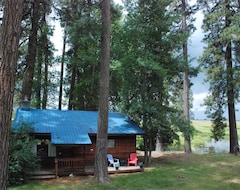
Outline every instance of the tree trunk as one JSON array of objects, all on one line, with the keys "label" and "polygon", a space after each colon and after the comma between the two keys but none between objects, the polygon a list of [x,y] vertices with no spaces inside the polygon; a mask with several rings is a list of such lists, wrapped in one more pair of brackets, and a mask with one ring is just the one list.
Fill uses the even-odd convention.
[{"label": "tree trunk", "polygon": [[231,47],[231,43],[230,41],[227,45],[226,49],[226,53],[227,71],[227,78],[228,88],[227,92],[228,106],[229,124],[230,142],[230,153],[237,153],[235,147],[238,147],[238,137],[236,125],[235,107],[234,100],[234,90],[233,81],[232,62]]},{"label": "tree trunk", "polygon": [[[144,144],[144,165],[147,166],[149,165],[149,156],[148,152],[149,150],[149,137],[146,135],[143,136]],[[147,118],[146,113],[143,113],[143,117],[142,122],[143,130],[144,128],[147,129],[146,125],[147,121]]]},{"label": "tree trunk", "polygon": [[[40,109],[41,107],[41,95],[42,79],[42,65],[43,55],[42,50],[39,49],[38,52],[37,58],[38,58],[36,66],[37,67],[36,70],[37,71],[36,76],[37,83],[36,86],[36,108]],[[41,38],[40,39],[41,41]]]},{"label": "tree trunk", "polygon": [[62,100],[63,88],[63,84],[64,68],[65,57],[66,41],[66,23],[65,26],[64,30],[63,43],[63,48],[62,52],[61,65],[60,81],[59,88],[59,98],[58,109],[61,110],[62,108]]},{"label": "tree trunk", "polygon": [[69,94],[68,111],[69,110],[73,110],[74,106],[73,108],[73,104],[72,102],[74,97],[73,93],[75,84],[76,72],[77,69],[75,65],[72,65],[71,81],[70,85]]},{"label": "tree trunk", "polygon": [[36,0],[34,1],[33,2],[33,13],[31,23],[32,29],[31,27],[30,33],[28,47],[28,52],[26,58],[26,69],[23,81],[23,86],[22,91],[21,100],[24,100],[26,97],[30,102],[31,98],[33,82],[34,70],[36,59],[37,39],[38,23],[40,16],[40,1],[42,0]]},{"label": "tree trunk", "polygon": [[[234,151],[235,147],[238,147],[238,136],[236,126],[235,106],[234,85],[233,73],[232,62],[232,44],[230,40],[226,45],[226,51],[225,55],[227,71],[227,91],[228,107],[229,123],[230,143],[230,153],[238,153]],[[226,6],[226,28],[230,27],[231,23],[230,16],[231,18],[230,11],[231,13],[229,2],[230,4],[229,0],[225,0]]]},{"label": "tree trunk", "polygon": [[[189,86],[188,67],[188,54],[187,45],[187,41],[183,43],[183,57],[185,64],[185,70],[183,76],[183,87],[184,95],[183,93],[184,101],[184,115],[186,123],[189,124],[190,120],[189,113]],[[191,142],[189,130],[185,130],[184,133],[184,149],[186,153],[191,153]],[[182,9],[183,13],[182,18],[182,31],[186,33],[187,32],[186,13],[186,4],[185,0],[182,0]]]},{"label": "tree trunk", "polygon": [[9,139],[11,124],[13,104],[13,99],[15,80],[15,75],[18,56],[18,50],[19,40],[21,32],[21,23],[23,8],[23,0],[5,0],[5,6],[2,27],[0,43],[0,169],[0,190],[7,190],[8,170],[8,165],[9,143]]},{"label": "tree trunk", "polygon": [[46,109],[47,105],[48,95],[48,71],[49,63],[48,50],[49,52],[47,43],[47,36],[45,36],[46,43],[45,46],[44,64],[45,68],[44,66],[44,75],[43,90],[42,106],[43,109]]},{"label": "tree trunk", "polygon": [[148,166],[149,162],[148,148],[148,144],[147,140],[148,142],[146,135],[143,136],[144,142],[144,165],[147,166]]},{"label": "tree trunk", "polygon": [[101,51],[100,74],[100,93],[99,106],[98,125],[97,142],[96,146],[95,165],[94,177],[97,182],[101,182],[106,183],[109,181],[106,154],[107,156],[107,149],[108,127],[108,112],[109,80],[109,75],[110,53],[110,0],[103,0],[101,4],[102,16],[102,22]]},{"label": "tree trunk", "polygon": [[153,146],[152,148],[153,141],[151,137],[149,140],[149,149],[148,160],[148,164],[150,164],[152,159],[152,150]]},{"label": "tree trunk", "polygon": [[[46,109],[47,105],[48,97],[48,84],[49,86],[48,75],[49,66],[50,54],[49,45],[48,34],[45,32],[43,32],[43,37],[42,35],[43,43],[43,49],[44,65],[43,88],[42,106],[43,109]],[[47,11],[47,4],[43,4],[43,16],[42,21],[43,27],[46,27],[47,25],[46,17]]]}]

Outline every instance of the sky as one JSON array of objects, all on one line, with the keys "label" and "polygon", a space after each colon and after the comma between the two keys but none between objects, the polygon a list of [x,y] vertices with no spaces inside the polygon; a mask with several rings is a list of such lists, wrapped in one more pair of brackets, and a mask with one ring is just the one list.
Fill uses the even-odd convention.
[{"label": "sky", "polygon": [[[193,107],[191,111],[194,113],[194,118],[197,119],[206,119],[205,111],[206,107],[204,105],[203,107],[204,99],[207,96],[208,92],[209,85],[203,80],[207,77],[205,77],[204,73],[199,73],[197,77],[195,77],[191,78],[191,83],[192,81],[193,85],[191,89],[193,93]],[[204,47],[204,43],[202,43],[202,38],[203,40],[204,35],[201,28],[203,18],[203,14],[201,12],[197,12],[195,16],[196,19],[194,24],[196,28],[195,32],[192,35],[189,40],[188,44],[188,48],[189,58],[194,60],[190,63],[190,64],[194,66],[198,66],[198,58],[200,57],[203,52]]]},{"label": "sky", "polygon": [[[205,81],[206,77],[203,73],[199,73],[197,77],[190,79],[193,84],[191,88],[193,95],[194,100],[193,101],[193,106],[192,110],[194,114],[194,118],[202,120],[203,119],[207,119],[206,115],[205,114],[206,107],[202,105],[204,102],[204,98],[206,98],[208,94],[209,88],[209,84]],[[203,32],[201,28],[202,23],[204,15],[203,15],[201,11],[200,11],[195,14],[196,19],[195,24],[196,30],[190,38],[188,48],[190,57],[195,58],[193,62],[191,64],[195,66],[199,64],[197,60],[201,55],[203,53],[204,47],[207,45],[203,43],[202,40],[204,36]],[[236,105],[235,103],[236,115],[236,119],[240,121],[240,115],[238,110],[240,110],[240,105],[238,102]],[[224,114],[224,118],[228,119],[227,108]],[[190,3],[194,3],[197,1],[195,0],[189,0]]]},{"label": "sky", "polygon": [[[202,105],[204,101],[204,99],[207,95],[209,86],[204,80],[206,78],[204,74],[200,73],[197,77],[191,78],[191,82],[193,83],[193,87],[192,85],[191,90],[193,93],[193,108],[190,110],[192,111],[194,115],[194,119],[202,120],[207,118],[205,114],[205,111],[206,107]],[[204,35],[201,28],[203,17],[203,15],[200,11],[196,13],[195,17],[196,19],[194,24],[196,28],[195,32],[192,35],[188,43],[188,47],[189,59],[193,59],[193,60],[190,64],[194,66],[198,66],[198,59],[201,55],[203,51],[205,45],[202,41]],[[63,30],[60,26],[60,24],[56,22],[55,25],[55,30],[54,35],[52,40],[53,40],[57,50],[59,51],[55,52],[59,55],[61,55],[62,47],[62,37],[58,36],[62,36]],[[197,0],[188,0],[190,4],[194,4]],[[117,3],[122,4],[120,0],[113,0]]]}]

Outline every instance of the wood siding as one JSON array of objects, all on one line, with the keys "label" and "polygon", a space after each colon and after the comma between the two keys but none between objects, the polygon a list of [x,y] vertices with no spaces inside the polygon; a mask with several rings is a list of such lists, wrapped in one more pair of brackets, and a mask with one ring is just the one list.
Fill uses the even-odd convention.
[{"label": "wood siding", "polygon": [[[130,154],[131,153],[136,152],[136,136],[134,135],[125,135],[123,136],[117,135],[115,136],[109,136],[108,139],[114,139],[115,141],[115,147],[113,148],[108,148],[108,149],[107,153],[113,155],[113,157],[118,158],[121,160],[125,160],[126,161]],[[94,164],[96,145],[96,136],[91,136],[92,145],[86,145],[84,146],[85,152],[84,157],[85,161],[85,165],[92,165]]]},{"label": "wood siding", "polygon": [[130,136],[131,135],[127,136],[117,136],[109,137],[109,139],[115,139],[115,148],[108,148],[108,153],[112,154],[113,156],[113,157],[125,160],[129,157],[130,153],[136,152],[136,136],[134,135]]},{"label": "wood siding", "polygon": [[[97,136],[94,135],[90,136],[92,143],[91,145],[56,145],[56,158],[77,158],[79,159],[84,160],[84,165],[87,166],[93,166],[94,164],[95,157],[96,143],[96,137]],[[113,135],[108,137],[108,139],[110,139],[114,140],[115,144],[114,148],[108,148],[108,154],[112,154],[114,158],[119,158],[120,160],[124,165],[127,164],[127,160],[129,157],[130,153],[132,153],[136,152],[136,135]],[[53,168],[54,166],[54,158],[46,157],[41,157],[42,162],[41,164],[43,168],[49,168],[49,167]]]}]

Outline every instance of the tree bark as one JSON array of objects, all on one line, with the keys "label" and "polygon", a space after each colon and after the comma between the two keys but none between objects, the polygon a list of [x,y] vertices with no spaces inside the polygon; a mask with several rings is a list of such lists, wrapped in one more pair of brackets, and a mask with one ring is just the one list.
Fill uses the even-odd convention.
[{"label": "tree bark", "polygon": [[72,110],[74,109],[73,102],[72,104],[74,97],[73,93],[75,84],[76,76],[76,71],[77,69],[75,65],[72,65],[71,71],[72,70],[71,76],[71,80],[69,92],[68,108],[68,110]]},{"label": "tree bark", "polygon": [[[38,59],[36,67],[37,67],[36,69],[37,73],[36,76],[36,80],[38,81],[36,85],[36,108],[40,109],[41,107],[41,95],[42,79],[42,66],[43,54],[42,50],[38,50],[38,55],[37,57]],[[41,41],[41,36],[40,39]]]},{"label": "tree bark", "polygon": [[94,177],[97,182],[101,182],[106,183],[109,181],[106,154],[107,156],[107,149],[108,127],[108,112],[109,80],[109,75],[110,53],[110,0],[103,0],[101,4],[102,16],[102,25],[101,46],[101,50],[100,73],[100,95],[99,104],[98,125],[97,142],[96,146],[95,165]]},{"label": "tree bark", "polygon": [[59,88],[59,98],[58,109],[61,110],[62,108],[62,102],[63,88],[63,84],[64,68],[65,57],[66,41],[66,23],[65,26],[64,30],[63,43],[63,48],[62,52],[61,65],[60,81]]},{"label": "tree bark", "polygon": [[234,95],[233,76],[232,70],[231,51],[231,42],[229,42],[226,49],[227,68],[228,82],[227,80],[228,85],[227,96],[228,102],[228,106],[229,124],[230,142],[230,153],[237,153],[235,147],[238,147],[239,143],[238,142],[238,137],[236,125],[235,106],[234,99]]},{"label": "tree bark", "polygon": [[18,50],[19,40],[21,32],[21,22],[23,10],[23,0],[5,0],[5,6],[2,26],[2,30],[0,42],[0,104],[0,169],[0,190],[7,190],[8,170],[8,165],[9,143],[9,139],[11,123],[13,104],[13,97],[15,81],[15,75],[18,56]]},{"label": "tree bark", "polygon": [[[229,123],[230,143],[230,153],[237,153],[235,147],[238,147],[239,143],[238,142],[238,137],[236,125],[235,106],[234,99],[235,101],[234,90],[234,80],[233,76],[232,57],[232,44],[230,40],[226,45],[226,51],[225,55],[227,71],[227,93],[228,107]],[[231,21],[229,17],[230,17],[230,9],[229,0],[224,1],[226,2],[226,28],[230,27]]]},{"label": "tree bark", "polygon": [[[49,83],[48,78],[49,72],[48,74],[49,66],[50,54],[49,45],[48,34],[45,32],[42,33],[43,47],[43,59],[44,63],[43,82],[42,86],[43,88],[42,105],[42,109],[46,109],[47,108],[48,94],[48,88]],[[47,25],[46,17],[47,11],[47,5],[46,2],[43,6],[42,21],[43,27],[46,27]]]},{"label": "tree bark", "polygon": [[44,35],[45,40],[44,40],[45,42],[44,55],[45,53],[44,58],[44,75],[43,90],[42,106],[43,109],[46,109],[47,105],[48,95],[48,75],[49,59],[49,53],[48,53],[49,51],[47,43],[48,43],[47,37],[48,36]]},{"label": "tree bark", "polygon": [[40,16],[40,4],[41,0],[36,0],[34,1],[33,2],[33,13],[31,22],[32,26],[30,33],[28,47],[28,52],[26,58],[26,69],[23,81],[23,85],[21,97],[21,100],[24,100],[26,97],[30,102],[31,98],[33,82],[34,70],[36,59],[37,39],[38,24]]},{"label": "tree bark", "polygon": [[[183,57],[185,64],[185,70],[183,76],[183,87],[184,95],[183,93],[184,101],[184,113],[185,121],[188,125],[190,121],[189,110],[189,86],[188,67],[188,54],[187,43],[187,39],[183,44]],[[184,133],[184,149],[186,153],[190,153],[192,152],[191,147],[191,142],[189,130],[185,130]],[[184,0],[182,0],[182,9],[183,13],[182,18],[182,30],[183,32],[187,32],[186,13],[186,1]]]}]

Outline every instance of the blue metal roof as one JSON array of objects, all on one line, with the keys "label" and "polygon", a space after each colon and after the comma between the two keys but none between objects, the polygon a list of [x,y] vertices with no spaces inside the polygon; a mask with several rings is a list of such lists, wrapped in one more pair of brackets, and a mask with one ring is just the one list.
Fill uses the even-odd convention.
[{"label": "blue metal roof", "polygon": [[[15,118],[13,124],[13,129],[17,129],[21,123],[28,123],[34,129],[34,133],[47,133],[51,134],[51,140],[53,144],[92,144],[88,134],[97,134],[98,122],[98,112],[92,111],[83,111],[61,110],[51,110],[33,109],[25,110],[19,108],[16,112]],[[129,134],[140,135],[144,134],[144,132],[138,125],[121,114],[116,112],[109,112],[109,119],[108,134],[117,135]]]}]

